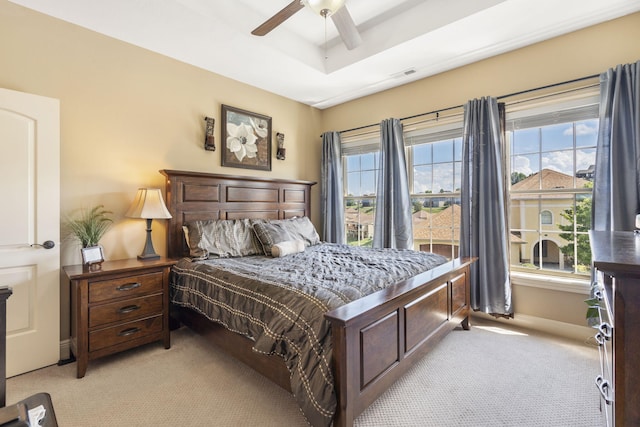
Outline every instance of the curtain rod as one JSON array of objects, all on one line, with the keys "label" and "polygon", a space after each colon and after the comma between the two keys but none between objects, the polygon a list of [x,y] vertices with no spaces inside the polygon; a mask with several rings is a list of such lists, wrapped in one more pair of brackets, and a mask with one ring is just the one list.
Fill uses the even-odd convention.
[{"label": "curtain rod", "polygon": [[[507,98],[532,92],[546,89],[582,81],[591,79],[601,76],[599,74],[592,75],[557,83],[521,91],[508,94],[497,97],[499,99]],[[402,121],[432,114],[438,114],[447,111],[464,107],[465,104],[418,114],[402,118],[399,120]],[[337,133],[343,133],[350,132],[376,126],[379,126],[379,122],[374,124],[371,124],[340,131]]]}]

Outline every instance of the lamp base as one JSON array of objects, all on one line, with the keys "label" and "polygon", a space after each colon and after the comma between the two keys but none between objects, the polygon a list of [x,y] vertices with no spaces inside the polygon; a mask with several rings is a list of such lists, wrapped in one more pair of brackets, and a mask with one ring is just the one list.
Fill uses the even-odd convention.
[{"label": "lamp base", "polygon": [[160,255],[156,254],[142,254],[137,256],[137,258],[140,260],[152,260],[159,259],[160,257]]},{"label": "lamp base", "polygon": [[145,246],[142,253],[138,257],[139,260],[152,260],[161,258],[155,251],[151,237],[151,231],[152,219],[146,219],[147,223],[146,234],[146,239]]}]

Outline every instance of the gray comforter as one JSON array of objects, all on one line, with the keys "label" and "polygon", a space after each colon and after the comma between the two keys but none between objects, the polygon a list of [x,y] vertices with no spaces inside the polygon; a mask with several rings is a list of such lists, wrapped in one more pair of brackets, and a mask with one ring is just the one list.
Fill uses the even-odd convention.
[{"label": "gray comforter", "polygon": [[174,304],[194,309],[231,330],[251,338],[255,342],[253,351],[282,357],[291,373],[292,390],[308,422],[314,426],[330,426],[336,406],[336,400],[330,363],[332,349],[329,323],[323,317],[326,312],[446,262],[445,258],[435,254],[406,250],[372,249],[325,243],[306,248],[306,251],[279,258],[256,256],[237,258],[226,258],[196,262],[184,258],[173,268],[171,297]]}]

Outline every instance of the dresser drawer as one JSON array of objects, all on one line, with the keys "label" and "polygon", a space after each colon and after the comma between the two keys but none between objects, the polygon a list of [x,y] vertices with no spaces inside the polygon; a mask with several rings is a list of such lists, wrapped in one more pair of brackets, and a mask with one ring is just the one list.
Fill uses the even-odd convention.
[{"label": "dresser drawer", "polygon": [[127,321],[156,314],[161,313],[163,308],[163,294],[155,294],[155,295],[133,298],[91,307],[89,309],[89,329],[110,323]]},{"label": "dresser drawer", "polygon": [[89,303],[94,303],[104,301],[111,299],[135,296],[161,291],[163,283],[163,276],[162,272],[154,272],[154,273],[135,275],[109,280],[91,282],[89,288]]},{"label": "dresser drawer", "polygon": [[160,314],[157,316],[130,322],[94,331],[89,333],[89,350],[90,352],[99,350],[103,348],[119,344],[131,340],[143,337],[155,333],[160,333],[163,329],[163,316]]}]

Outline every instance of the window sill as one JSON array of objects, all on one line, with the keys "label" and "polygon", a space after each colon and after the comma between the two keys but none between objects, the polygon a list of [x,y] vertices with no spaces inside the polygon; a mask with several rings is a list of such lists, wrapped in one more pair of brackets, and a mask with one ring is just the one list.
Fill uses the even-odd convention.
[{"label": "window sill", "polygon": [[590,293],[590,281],[586,279],[567,278],[549,275],[525,273],[526,272],[511,272],[510,277],[513,285],[527,286],[565,292],[569,292],[587,295]]}]

